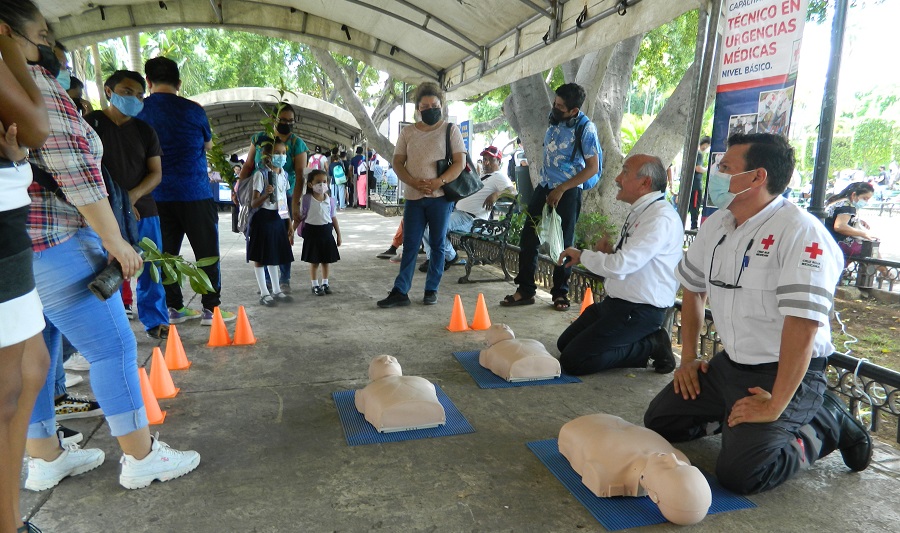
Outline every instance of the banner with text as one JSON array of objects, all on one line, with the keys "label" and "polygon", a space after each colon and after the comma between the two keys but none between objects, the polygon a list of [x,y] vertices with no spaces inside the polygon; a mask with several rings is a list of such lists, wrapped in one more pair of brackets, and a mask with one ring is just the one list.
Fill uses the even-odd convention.
[{"label": "banner with text", "polygon": [[[787,137],[791,116],[802,36],[808,8],[808,0],[725,0],[723,14],[725,21],[724,33],[721,43],[723,50],[719,68],[709,169],[713,168],[725,151],[727,138],[734,133],[773,133]],[[710,214],[704,209],[704,217]]]}]

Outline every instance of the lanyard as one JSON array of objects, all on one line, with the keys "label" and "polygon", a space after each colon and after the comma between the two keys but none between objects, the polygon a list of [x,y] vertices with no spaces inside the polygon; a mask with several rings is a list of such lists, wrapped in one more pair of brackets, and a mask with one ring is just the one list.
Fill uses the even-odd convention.
[{"label": "lanyard", "polygon": [[[630,236],[627,232],[631,225],[628,221],[630,214],[629,214],[621,230],[619,239],[615,248],[615,251],[619,251],[627,241],[627,238]],[[664,193],[663,195],[648,203],[635,217],[632,223],[636,223],[640,216],[644,214],[651,206],[657,202],[662,201],[665,197]]]}]

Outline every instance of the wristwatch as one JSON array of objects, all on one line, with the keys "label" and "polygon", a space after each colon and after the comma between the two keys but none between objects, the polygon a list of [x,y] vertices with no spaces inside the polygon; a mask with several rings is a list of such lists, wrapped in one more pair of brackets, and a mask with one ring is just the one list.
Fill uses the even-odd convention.
[{"label": "wristwatch", "polygon": [[446,184],[447,183],[443,178],[439,178],[442,183],[442,184]]}]

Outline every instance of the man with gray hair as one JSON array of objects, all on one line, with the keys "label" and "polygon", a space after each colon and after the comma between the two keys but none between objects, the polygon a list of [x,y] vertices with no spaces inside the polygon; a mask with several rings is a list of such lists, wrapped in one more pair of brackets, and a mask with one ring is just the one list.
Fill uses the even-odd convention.
[{"label": "man with gray hair", "polygon": [[665,167],[658,158],[638,153],[626,159],[622,171],[615,180],[619,190],[616,199],[631,205],[617,242],[613,243],[607,235],[596,243],[593,250],[565,249],[560,256],[559,264],[581,265],[604,278],[607,297],[586,309],[577,320],[562,333],[557,342],[561,366],[566,373],[577,375],[591,374],[612,368],[644,368],[650,360],[656,372],[666,374],[676,368],[669,333],[661,329],[667,308],[673,305],[678,284],[674,271],[683,255],[684,226],[674,209],[664,201],[667,178]]}]

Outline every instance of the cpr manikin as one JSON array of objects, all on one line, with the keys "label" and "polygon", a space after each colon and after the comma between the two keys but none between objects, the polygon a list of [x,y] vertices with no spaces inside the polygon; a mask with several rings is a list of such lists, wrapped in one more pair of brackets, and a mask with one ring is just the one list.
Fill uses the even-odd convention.
[{"label": "cpr manikin", "polygon": [[594,414],[577,418],[567,423],[561,428],[558,441],[559,450],[569,461],[572,467],[582,478],[582,483],[598,497],[629,496],[649,496],[667,520],[680,525],[693,525],[705,517],[711,504],[711,491],[708,483],[700,471],[690,463],[686,456],[653,430],[631,424],[618,417],[606,414]]},{"label": "cpr manikin", "polygon": [[368,372],[370,383],[364,388],[355,392],[355,407],[380,433],[436,427],[444,424],[446,420],[444,408],[438,401],[434,385],[424,378],[412,376],[403,376],[401,367],[396,358],[388,355],[379,355],[371,361]]},{"label": "cpr manikin", "polygon": [[559,361],[550,355],[541,342],[531,339],[516,339],[512,330],[506,324],[497,324],[490,327],[486,332],[486,340],[488,347],[480,352],[479,359],[479,364],[507,381],[518,381],[548,379],[560,377],[561,369]]}]

